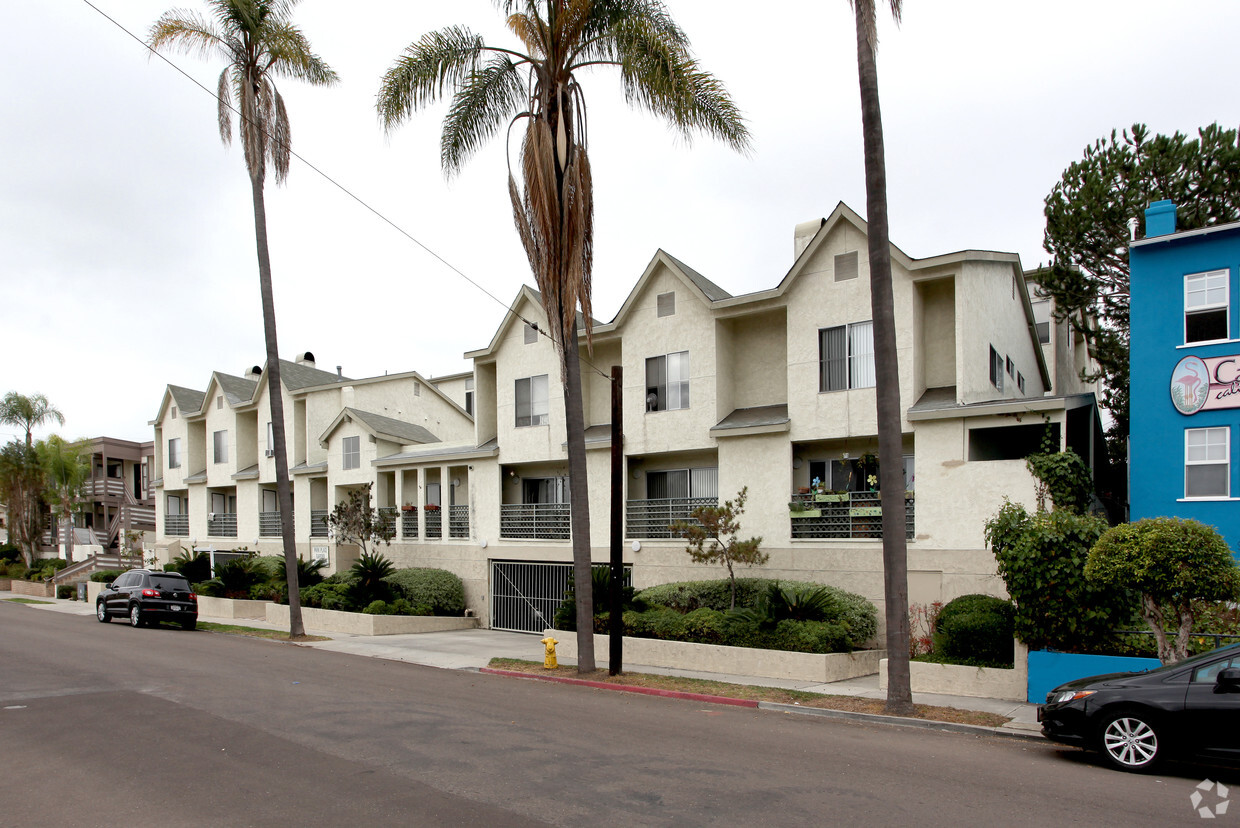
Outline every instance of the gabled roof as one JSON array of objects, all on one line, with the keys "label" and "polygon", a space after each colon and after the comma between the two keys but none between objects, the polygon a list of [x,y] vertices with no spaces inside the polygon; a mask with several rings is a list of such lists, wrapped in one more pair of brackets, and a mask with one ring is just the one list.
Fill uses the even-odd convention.
[{"label": "gabled roof", "polygon": [[337,416],[318,439],[325,448],[332,433],[344,422],[356,422],[367,432],[378,439],[405,445],[435,443],[442,442],[435,435],[422,426],[373,413],[346,407]]},{"label": "gabled roof", "polygon": [[216,371],[212,376],[220,388],[230,406],[235,406],[249,403],[253,398],[258,386],[256,381],[250,380]]},{"label": "gabled roof", "polygon": [[173,385],[169,385],[167,390],[182,412],[196,412],[201,409],[205,396],[205,392]]},{"label": "gabled roof", "polygon": [[615,330],[634,309],[637,299],[661,267],[665,268],[684,283],[691,293],[697,296],[706,305],[734,298],[729,293],[662,249],[658,249],[648,264],[645,270],[626,298],[613,320],[596,333],[603,333]]},{"label": "gabled roof", "polygon": [[[522,285],[487,347],[466,352],[463,358],[472,359],[489,356],[495,352],[511,327],[522,320],[522,315],[517,311],[523,302],[529,303],[537,310],[539,322],[546,317],[542,306],[541,293],[527,285]],[[576,315],[579,334],[579,338],[585,338],[584,316],[579,310]],[[591,317],[591,325],[594,330],[604,326],[601,321]],[[545,330],[540,323],[540,330]]]},{"label": "gabled roof", "polygon": [[[282,384],[291,391],[311,386],[316,386],[342,382],[349,380],[334,373],[280,359],[280,372]],[[267,371],[264,367],[264,376]]]}]

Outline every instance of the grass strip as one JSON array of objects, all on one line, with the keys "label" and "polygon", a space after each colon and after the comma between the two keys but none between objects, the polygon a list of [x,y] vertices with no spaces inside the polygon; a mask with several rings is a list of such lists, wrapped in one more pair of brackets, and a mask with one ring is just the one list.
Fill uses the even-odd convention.
[{"label": "grass strip", "polygon": [[[886,715],[884,700],[849,696],[829,695],[789,689],[738,684],[678,676],[626,672],[619,676],[610,676],[606,670],[595,670],[593,674],[578,674],[576,667],[564,665],[552,670],[545,669],[540,662],[494,657],[487,666],[498,669],[567,678],[586,679],[590,681],[776,703],[871,714]],[[910,718],[993,727],[998,727],[1009,721],[1008,717],[993,713],[919,704]]]},{"label": "grass strip", "polygon": [[50,604],[55,603],[50,601],[19,597],[2,599],[12,603],[34,604]]},{"label": "grass strip", "polygon": [[[288,631],[267,629],[199,621],[196,629],[212,632],[281,641],[290,641]],[[306,635],[296,639],[299,642],[330,640],[324,636]]]}]

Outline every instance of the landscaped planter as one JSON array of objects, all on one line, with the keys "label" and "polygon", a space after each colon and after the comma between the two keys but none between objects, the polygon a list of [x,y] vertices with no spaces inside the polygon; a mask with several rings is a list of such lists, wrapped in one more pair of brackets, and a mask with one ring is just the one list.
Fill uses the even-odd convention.
[{"label": "landscaped planter", "polygon": [[1156,658],[1125,657],[1064,653],[1048,651],[1033,651],[1028,653],[1028,683],[1026,700],[1031,703],[1044,704],[1048,692],[1064,682],[1086,677],[1110,673],[1143,671],[1160,666],[1161,662]]},{"label": "landscaped planter", "polygon": [[849,494],[829,493],[827,494],[818,494],[814,496],[815,502],[838,503],[847,503],[849,499]]},{"label": "landscaped planter", "polygon": [[266,608],[271,601],[231,599],[198,595],[198,610],[199,616],[232,619],[266,619]]},{"label": "landscaped planter", "polygon": [[16,594],[30,597],[49,598],[55,598],[55,584],[48,582],[34,582],[17,579],[11,579],[10,591]]},{"label": "landscaped planter", "polygon": [[[630,637],[623,637],[623,656],[625,664],[725,674],[730,673],[769,678],[787,679],[823,683],[872,674],[878,671],[879,661],[886,653],[882,650],[862,650],[849,653],[816,654],[758,649]],[[548,630],[544,633],[558,639],[557,651],[560,656],[575,660],[577,655],[576,632]],[[595,634],[595,650],[603,663],[609,646],[608,636]]]},{"label": "landscaped planter", "polygon": [[[1026,698],[1029,676],[1027,664],[1028,651],[1024,645],[1016,640],[1014,665],[1013,669],[989,668],[911,661],[909,665],[911,692],[1005,699],[1018,701]],[[888,660],[883,658],[879,672],[879,682],[880,690],[886,691]]]},{"label": "landscaped planter", "polygon": [[[301,611],[304,627],[309,631],[335,632],[362,635],[387,635],[438,632],[477,628],[478,619],[472,617],[377,615],[303,607]],[[265,621],[286,628],[289,623],[289,609],[287,605],[267,602]]]}]

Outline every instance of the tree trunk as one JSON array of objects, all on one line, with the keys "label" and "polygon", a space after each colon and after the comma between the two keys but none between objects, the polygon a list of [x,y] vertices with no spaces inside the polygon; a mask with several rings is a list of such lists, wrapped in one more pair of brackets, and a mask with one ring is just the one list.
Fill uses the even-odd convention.
[{"label": "tree trunk", "polygon": [[289,477],[285,427],[270,260],[266,228],[264,192],[262,178],[251,174],[251,178],[263,316],[270,409],[274,447],[277,485],[277,502],[279,507],[290,616],[289,638],[296,639],[305,635],[302,617],[297,577],[297,561],[292,496]]},{"label": "tree trunk", "polygon": [[575,320],[568,334],[563,340],[563,357],[565,365],[564,396],[570,483],[570,509],[574,587],[576,606],[578,661],[578,673],[592,672],[596,669],[593,632],[592,564],[590,537],[589,499],[584,434],[583,402],[578,347],[577,327]]},{"label": "tree trunk", "polygon": [[875,54],[866,32],[864,17],[866,2],[855,0],[858,67],[862,113],[867,200],[868,244],[873,325],[883,542],[884,585],[888,687],[885,711],[902,716],[912,711],[909,659],[906,520],[902,458],[902,434],[899,377],[894,318],[885,175],[885,159]]}]

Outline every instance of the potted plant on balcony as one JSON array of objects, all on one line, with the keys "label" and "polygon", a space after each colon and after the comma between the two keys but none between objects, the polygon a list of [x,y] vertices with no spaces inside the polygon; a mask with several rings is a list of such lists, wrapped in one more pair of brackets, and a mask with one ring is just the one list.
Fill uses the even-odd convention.
[{"label": "potted plant on balcony", "polygon": [[406,502],[401,508],[402,511],[407,512],[412,512],[416,510],[416,508],[411,502]]},{"label": "potted plant on balcony", "polygon": [[428,512],[437,512],[441,510],[441,506],[437,504],[427,504],[424,509]]}]

